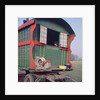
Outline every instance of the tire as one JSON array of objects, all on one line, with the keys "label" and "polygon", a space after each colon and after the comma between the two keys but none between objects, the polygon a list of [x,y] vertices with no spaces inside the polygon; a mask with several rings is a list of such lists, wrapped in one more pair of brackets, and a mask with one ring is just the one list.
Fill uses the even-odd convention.
[{"label": "tire", "polygon": [[34,82],[34,77],[32,75],[28,74],[27,74],[24,79],[24,82]]},{"label": "tire", "polygon": [[25,71],[27,75],[28,73],[29,75],[29,71],[28,70]]},{"label": "tire", "polygon": [[66,78],[62,80],[64,81],[62,82],[67,82],[67,78]]}]

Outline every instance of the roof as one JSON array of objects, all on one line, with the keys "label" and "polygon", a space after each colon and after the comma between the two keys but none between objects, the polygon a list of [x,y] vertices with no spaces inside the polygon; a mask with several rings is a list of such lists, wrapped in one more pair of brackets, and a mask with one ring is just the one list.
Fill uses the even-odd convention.
[{"label": "roof", "polygon": [[71,27],[66,21],[61,18],[34,18],[24,24],[18,27],[18,30],[20,30],[30,25],[34,24],[34,20],[39,20],[40,19],[47,20],[55,22],[60,25],[63,26],[70,35],[74,34],[75,36],[75,33]]},{"label": "roof", "polygon": [[63,26],[70,35],[75,34],[75,33],[71,27],[66,21],[61,18],[32,18],[38,20],[40,19],[47,20],[55,22],[60,25]]}]

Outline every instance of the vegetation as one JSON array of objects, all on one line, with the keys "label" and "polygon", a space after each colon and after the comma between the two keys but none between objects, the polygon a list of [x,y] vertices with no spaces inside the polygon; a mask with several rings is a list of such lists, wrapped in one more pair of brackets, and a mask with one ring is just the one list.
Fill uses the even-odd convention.
[{"label": "vegetation", "polygon": [[81,61],[82,59],[83,58],[76,56],[78,55],[72,54],[70,56],[70,61]]}]

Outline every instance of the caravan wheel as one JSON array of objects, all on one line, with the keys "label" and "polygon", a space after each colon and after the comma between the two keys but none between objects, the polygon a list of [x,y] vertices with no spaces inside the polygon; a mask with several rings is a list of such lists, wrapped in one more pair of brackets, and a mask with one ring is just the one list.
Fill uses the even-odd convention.
[{"label": "caravan wheel", "polygon": [[34,77],[32,75],[28,74],[27,74],[24,79],[24,82],[34,82]]}]

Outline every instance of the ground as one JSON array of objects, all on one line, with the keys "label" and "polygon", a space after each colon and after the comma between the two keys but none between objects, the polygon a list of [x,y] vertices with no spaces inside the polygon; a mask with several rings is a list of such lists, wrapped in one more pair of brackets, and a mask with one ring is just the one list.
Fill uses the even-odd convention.
[{"label": "ground", "polygon": [[65,74],[69,76],[73,79],[77,81],[78,82],[82,82],[82,61],[72,61],[73,67],[73,71],[62,72],[64,73],[61,74]]}]

